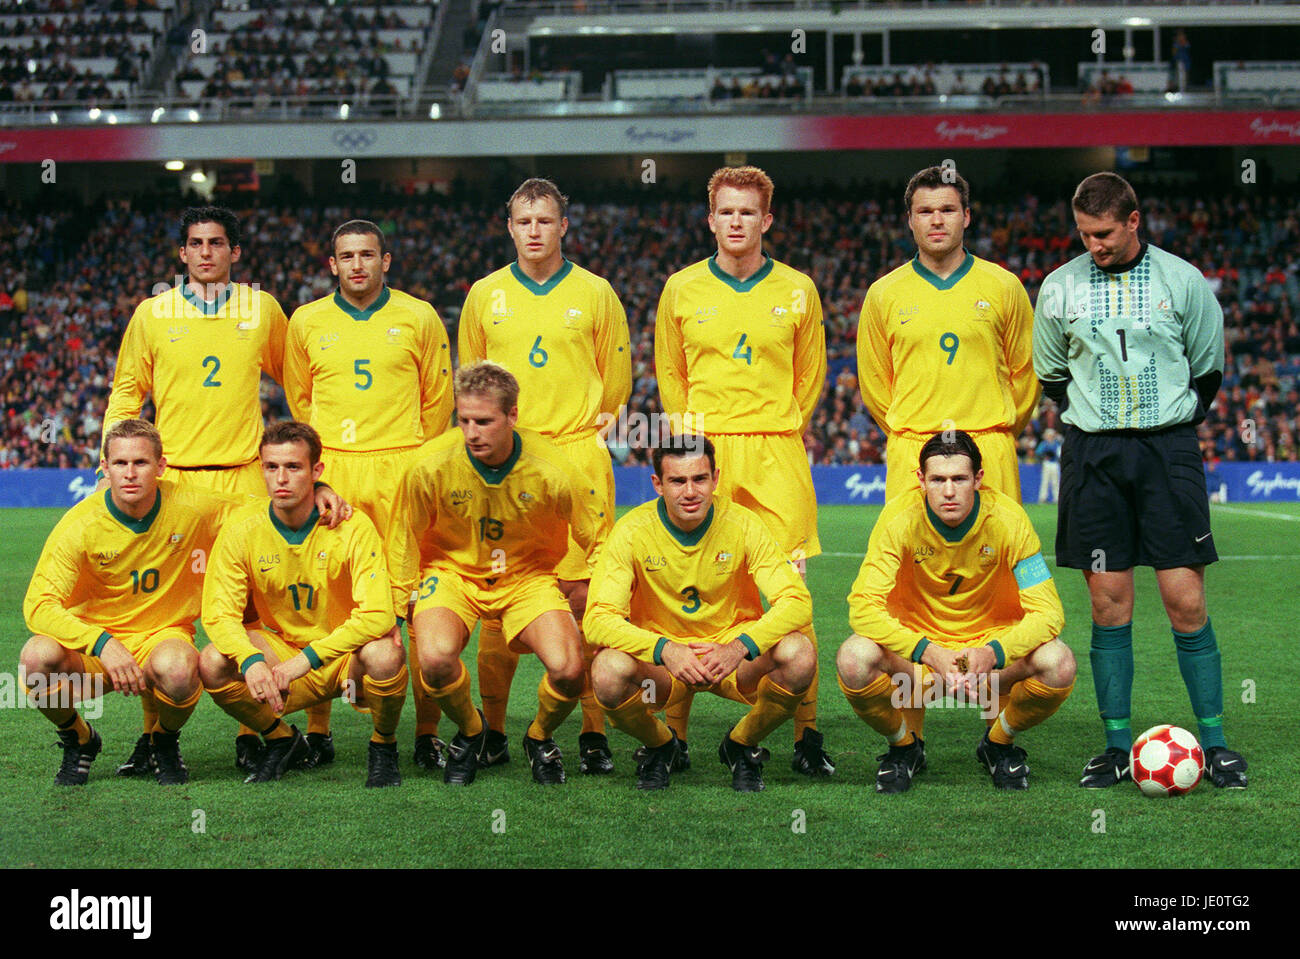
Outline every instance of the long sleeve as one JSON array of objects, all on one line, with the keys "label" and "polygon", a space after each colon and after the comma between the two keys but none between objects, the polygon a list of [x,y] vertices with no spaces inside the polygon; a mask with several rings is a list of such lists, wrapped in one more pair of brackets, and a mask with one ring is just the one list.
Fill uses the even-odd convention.
[{"label": "long sleeve", "polygon": [[105,435],[117,421],[139,416],[145,398],[153,388],[153,357],[147,341],[145,326],[146,312],[154,301],[151,297],[137,308],[126,328],[119,351],[112,387],[103,420],[103,431]]},{"label": "long sleeve", "polygon": [[1188,267],[1187,281],[1182,288],[1186,290],[1187,299],[1181,312],[1183,341],[1193,377],[1198,378],[1214,372],[1223,373],[1225,364],[1224,319],[1222,308],[1209,285],[1194,267]]},{"label": "long sleeve", "polygon": [[880,316],[881,305],[876,287],[869,288],[860,314],[857,335],[858,384],[864,403],[877,426],[885,433],[889,432],[887,420],[893,396],[894,378],[892,360]]},{"label": "long sleeve", "polygon": [[684,345],[678,320],[675,314],[675,288],[670,278],[661,295],[657,308],[654,338],[656,375],[663,412],[671,416],[675,414],[684,418],[688,408],[688,381]]},{"label": "long sleeve", "polygon": [[351,578],[351,611],[348,619],[323,638],[313,641],[303,651],[314,668],[319,668],[387,633],[394,626],[394,615],[390,601],[390,586],[382,544],[372,525],[355,521],[346,524],[348,540],[348,567]]},{"label": "long sleeve", "polygon": [[385,546],[392,606],[395,617],[405,619],[420,571],[419,539],[436,520],[434,504],[425,489],[424,472],[416,466],[409,469],[401,479],[395,499],[390,527]]},{"label": "long sleeve", "polygon": [[755,521],[746,531],[747,550],[746,561],[750,575],[769,604],[768,610],[756,621],[744,627],[742,641],[746,638],[752,654],[761,655],[773,647],[786,635],[810,623],[812,619],[812,601],[807,587],[766,530]]},{"label": "long sleeve", "polygon": [[1054,387],[1047,385],[1065,382],[1070,378],[1069,367],[1068,344],[1062,324],[1065,308],[1065,290],[1061,280],[1049,277],[1042,287],[1035,307],[1032,331],[1032,347],[1034,371],[1052,398],[1056,399]]},{"label": "long sleeve", "polygon": [[1006,368],[1008,372],[1008,388],[1014,405],[1015,419],[1012,429],[1012,437],[1018,437],[1032,418],[1042,389],[1033,368],[1033,309],[1022,284],[1013,280],[1008,286],[1008,301],[1004,305],[1005,324],[1003,334]]},{"label": "long sleeve", "polygon": [[259,302],[264,315],[260,318],[270,323],[270,329],[264,345],[261,367],[264,372],[278,383],[283,384],[284,376],[285,352],[288,328],[288,319],[277,301],[271,295],[258,291]]},{"label": "long sleeve", "polygon": [[445,326],[436,311],[430,307],[425,321],[424,340],[419,361],[421,416],[422,435],[425,440],[436,437],[449,428],[454,401],[452,385],[450,346]]},{"label": "long sleeve", "polygon": [[598,561],[591,581],[587,608],[582,624],[587,641],[594,645],[623,651],[642,661],[653,663],[660,643],[668,638],[632,624],[628,620],[632,592],[635,586],[635,557],[631,540],[617,525]]},{"label": "long sleeve", "polygon": [[912,661],[926,639],[921,633],[908,629],[887,610],[888,598],[896,583],[903,563],[907,558],[904,549],[890,529],[878,526],[871,538],[866,555],[848,598],[850,627],[856,633]]},{"label": "long sleeve", "polygon": [[602,312],[595,329],[596,351],[596,364],[602,378],[602,395],[600,403],[600,413],[615,417],[628,400],[632,385],[630,339],[625,310],[610,286],[606,283],[602,299]]},{"label": "long sleeve", "polygon": [[468,293],[459,318],[458,329],[458,361],[460,368],[486,359],[486,338],[482,320],[483,316],[479,286],[475,285]]},{"label": "long sleeve", "polygon": [[85,622],[68,611],[66,605],[76,586],[84,557],[74,532],[56,526],[46,543],[39,559],[24,600],[23,609],[27,626],[33,633],[48,636],[67,648],[89,653],[105,631]]},{"label": "long sleeve", "polygon": [[294,419],[303,422],[310,422],[312,411],[312,377],[309,358],[305,341],[300,313],[296,312],[290,323],[285,344],[282,382],[289,408]]},{"label": "long sleeve", "polygon": [[221,653],[234,661],[241,673],[254,662],[265,658],[249,639],[244,624],[244,617],[251,580],[241,526],[226,526],[218,536],[210,557],[204,577],[202,605],[202,621],[208,637]]},{"label": "long sleeve", "polygon": [[1019,599],[1024,612],[1023,619],[998,635],[992,644],[999,654],[998,667],[1026,655],[1039,646],[1059,636],[1064,628],[1064,614],[1062,605],[1049,570],[1042,555],[1040,541],[1026,519],[1020,532],[1012,560],[1014,573],[1019,589]]},{"label": "long sleeve", "polygon": [[793,390],[801,415],[800,434],[806,430],[816,409],[826,377],[827,361],[825,331],[821,299],[814,286],[809,282],[807,292],[808,302],[804,319],[796,332],[793,360]]}]

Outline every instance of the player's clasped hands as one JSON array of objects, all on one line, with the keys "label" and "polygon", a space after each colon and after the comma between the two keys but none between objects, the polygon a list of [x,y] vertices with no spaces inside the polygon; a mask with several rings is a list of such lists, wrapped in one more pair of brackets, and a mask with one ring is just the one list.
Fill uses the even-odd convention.
[{"label": "player's clasped hands", "polygon": [[100,658],[114,689],[126,695],[142,695],[146,689],[146,678],[142,669],[128,650],[117,639],[109,639],[100,653]]},{"label": "player's clasped hands", "polygon": [[273,670],[264,662],[258,662],[248,667],[245,676],[245,682],[250,693],[254,699],[270,706],[277,715],[283,714],[284,705],[283,699],[280,693],[280,687]]},{"label": "player's clasped hands", "polygon": [[674,677],[693,688],[707,688],[716,682],[711,667],[693,651],[694,644],[688,645],[669,641],[665,646],[661,655],[664,665]]}]

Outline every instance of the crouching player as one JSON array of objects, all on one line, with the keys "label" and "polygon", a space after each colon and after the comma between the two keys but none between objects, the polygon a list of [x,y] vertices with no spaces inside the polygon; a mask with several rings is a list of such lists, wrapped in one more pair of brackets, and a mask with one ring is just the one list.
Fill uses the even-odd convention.
[{"label": "crouching player", "polygon": [[[719,757],[732,773],[732,787],[741,792],[763,790],[762,765],[769,753],[758,744],[779,726],[792,719],[816,672],[816,654],[810,638],[795,630],[811,619],[811,597],[800,576],[755,513],[714,494],[719,478],[712,441],[702,436],[678,435],[653,451],[653,485],[660,498],[639,506],[617,522],[595,571],[584,626],[589,640],[601,648],[592,664],[595,695],[614,726],[645,744],[638,752],[638,789],[664,789],[679,758],[679,740],[667,724],[651,714],[703,689],[752,707],[720,742]],[[766,596],[771,608],[763,612],[760,594]]]},{"label": "crouching player", "polygon": [[179,751],[179,732],[194,710],[201,692],[193,624],[198,615],[203,565],[223,517],[247,498],[175,486],[161,478],[166,467],[160,434],[152,424],[138,419],[123,419],[106,431],[102,468],[110,485],[68,510],[47,539],[24,601],[24,616],[34,634],[21,651],[21,667],[40,712],[57,726],[64,756],[54,782],[60,785],[83,785],[103,742],[73,706],[73,699],[94,697],[87,689],[119,690],[126,695],[152,695],[158,712],[144,738],[140,765],[152,771],[160,784],[183,784],[190,778]]},{"label": "crouching player", "polygon": [[[312,490],[323,469],[319,436],[309,425],[288,420],[265,430],[259,452],[270,503],[258,502],[239,509],[226,524],[213,549],[203,589],[203,623],[212,642],[200,655],[200,676],[212,699],[234,719],[260,732],[266,744],[256,767],[244,782],[274,781],[308,754],[307,741],[295,726],[286,725],[279,717],[347,693],[357,708],[372,714],[367,787],[400,785],[395,733],[405,697],[407,668],[391,609],[390,588],[381,544],[373,523],[360,511],[333,531],[321,522]],[[249,596],[263,628],[246,630],[241,620]]]},{"label": "crouching player", "polygon": [[946,691],[962,697],[997,699],[984,715],[990,724],[975,753],[999,789],[1026,789],[1029,773],[1025,750],[1013,743],[1017,735],[1049,718],[1071,693],[1077,667],[1070,649],[1058,639],[1064,620],[1061,603],[1041,553],[1040,542],[1023,509],[1011,497],[982,487],[981,451],[967,433],[958,430],[933,435],[920,450],[919,493],[902,494],[887,504],[872,533],[867,553],[849,597],[851,636],[840,648],[837,661],[840,684],[856,714],[890,743],[877,774],[876,791],[886,793],[907,791],[915,774],[925,769],[924,742],[907,728],[900,706],[937,677]]},{"label": "crouching player", "polygon": [[412,600],[412,657],[421,694],[432,697],[459,729],[448,749],[444,783],[467,786],[475,777],[490,729],[472,701],[469,674],[459,658],[477,621],[499,621],[511,652],[535,652],[547,670],[538,687],[539,709],[522,740],[535,782],[554,785],[566,781],[561,752],[551,735],[574,708],[583,692],[584,666],[582,642],[576,622],[555,577],[556,565],[566,553],[570,533],[584,552],[599,548],[600,533],[570,481],[570,462],[542,435],[517,428],[519,383],[504,367],[487,360],[458,369],[454,381],[458,427],[427,443],[404,477],[395,502],[393,529],[388,545],[394,613],[404,617]]}]

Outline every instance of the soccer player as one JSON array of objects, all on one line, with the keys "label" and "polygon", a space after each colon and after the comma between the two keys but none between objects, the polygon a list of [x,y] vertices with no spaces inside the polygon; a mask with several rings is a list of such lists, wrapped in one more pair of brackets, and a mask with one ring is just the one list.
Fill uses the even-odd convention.
[{"label": "soccer player", "polygon": [[[103,424],[105,436],[117,420],[139,416],[146,396],[151,393],[172,481],[180,488],[195,488],[264,497],[266,493],[256,455],[263,425],[260,397],[260,376],[263,371],[281,383],[287,320],[275,298],[254,286],[231,282],[231,269],[241,256],[241,228],[237,216],[226,208],[210,206],[185,209],[181,219],[179,258],[189,271],[181,284],[144,300],[135,310],[124,333]],[[118,770],[124,774],[138,773],[148,760],[147,736],[158,720],[151,692],[142,696],[145,729],[131,757]],[[352,511],[331,489],[320,489],[316,501],[334,527]],[[257,738],[246,729],[236,741],[236,766],[252,769]]]},{"label": "soccer player", "polygon": [[[369,220],[350,220],[333,231],[329,264],[340,285],[334,293],[298,308],[290,319],[284,362],[285,391],[293,416],[318,430],[324,449],[324,479],[371,519],[383,539],[389,535],[396,482],[424,442],[449,428],[452,407],[451,362],[448,335],[432,305],[386,285],[391,259],[382,230]],[[416,708],[415,764],[428,770],[443,765],[445,746],[436,736],[440,714],[436,705],[413,690]],[[309,711],[307,740],[318,765],[333,760],[333,744],[329,733],[330,701]]]},{"label": "soccer player", "polygon": [[954,169],[933,166],[914,174],[905,189],[904,204],[917,249],[915,258],[873,283],[863,304],[857,334],[858,380],[865,406],[886,435],[886,501],[912,488],[919,449],[934,433],[959,426],[970,433],[980,447],[986,471],[986,485],[1019,501],[1021,496],[1016,441],[1033,414],[1040,393],[1032,362],[1032,306],[1020,281],[1008,271],[967,251],[963,245],[964,230],[970,225],[969,185]]},{"label": "soccer player", "polygon": [[566,781],[561,752],[551,735],[576,704],[584,686],[583,644],[568,603],[558,587],[554,570],[567,549],[570,530],[584,553],[598,544],[601,533],[570,479],[571,461],[540,434],[517,428],[519,382],[499,364],[485,361],[459,368],[455,380],[458,428],[424,445],[420,460],[407,471],[399,487],[393,536],[388,542],[394,609],[399,618],[407,615],[409,602],[414,602],[411,622],[418,688],[437,702],[459,730],[449,747],[443,782],[466,786],[474,780],[490,727],[471,701],[469,673],[459,659],[476,622],[485,618],[499,619],[513,652],[533,651],[547,669],[538,687],[539,709],[523,740],[534,781],[549,785]]},{"label": "soccer player", "polygon": [[[203,623],[211,642],[200,655],[200,678],[214,701],[241,724],[260,731],[265,743],[257,766],[244,781],[249,784],[275,780],[309,753],[305,736],[279,717],[346,693],[362,692],[364,702],[353,705],[370,712],[374,726],[369,745],[367,787],[400,785],[396,733],[408,681],[405,659],[391,609],[391,594],[381,543],[372,521],[361,513],[332,531],[322,523],[313,498],[314,483],[322,473],[320,438],[309,425],[289,420],[267,427],[260,445],[260,462],[270,500],[242,507],[227,521],[214,547],[203,589]],[[261,627],[247,630],[241,619],[250,593]]]},{"label": "soccer player", "polygon": [[[731,771],[733,788],[746,793],[763,790],[762,766],[769,756],[759,743],[772,731],[792,717],[817,672],[816,650],[799,628],[811,618],[811,597],[799,574],[760,519],[748,509],[714,494],[720,480],[713,443],[705,437],[679,434],[654,449],[652,483],[659,498],[637,507],[617,523],[598,564],[586,624],[589,637],[602,648],[591,667],[597,697],[615,726],[640,741],[637,788],[649,791],[668,787],[671,769],[679,765],[680,742],[672,728],[652,714],[693,691],[706,690],[752,707],[719,743],[719,758]],[[766,597],[771,607],[763,611],[761,597]]]},{"label": "soccer player", "polygon": [[[820,553],[814,488],[802,438],[822,391],[827,364],[821,299],[811,279],[763,252],[762,238],[772,225],[773,182],[762,170],[749,166],[717,169],[708,183],[709,227],[717,242],[717,253],[668,277],[658,305],[655,330],[656,372],[663,410],[672,418],[674,432],[706,434],[715,444],[720,476],[717,494],[756,512],[790,560],[805,574],[807,559]],[[810,776],[830,776],[835,770],[816,725],[817,685],[816,675],[795,716],[794,770]],[[690,695],[674,703],[666,718],[682,742],[683,766],[689,766],[686,739]],[[811,620],[798,630],[817,647]]]},{"label": "soccer player", "polygon": [[983,486],[982,453],[970,434],[957,430],[935,434],[921,447],[916,474],[922,488],[887,503],[872,533],[866,555],[849,597],[850,635],[836,657],[840,684],[855,713],[889,742],[876,776],[876,792],[895,793],[909,789],[914,775],[926,768],[924,740],[905,717],[899,701],[924,702],[923,689],[936,680],[960,697],[987,701],[989,726],[975,752],[999,789],[1028,789],[1029,770],[1024,749],[1014,743],[1016,736],[1052,716],[1072,691],[1076,668],[1071,651],[1059,638],[1064,621],[1062,606],[1027,514],[1013,497]]},{"label": "soccer player", "polygon": [[1228,748],[1224,734],[1221,664],[1215,632],[1208,616],[1204,584],[1205,567],[1216,560],[1203,467],[1195,430],[1215,397],[1225,368],[1223,311],[1198,268],[1140,239],[1138,201],[1130,184],[1113,173],[1097,173],[1081,181],[1072,200],[1075,222],[1086,251],[1046,277],[1037,305],[1033,337],[1035,369],[1047,394],[1059,403],[1064,426],[1056,548],[1058,566],[1082,569],[1091,596],[1092,626],[1090,657],[1107,749],[1085,765],[1082,787],[1107,787],[1130,777],[1134,566],[1153,566],[1213,784],[1222,788],[1246,788],[1246,759]]},{"label": "soccer player", "polygon": [[[623,307],[608,282],[565,258],[560,245],[569,225],[565,215],[568,200],[551,181],[534,177],[521,184],[507,202],[507,229],[516,249],[517,261],[477,281],[469,292],[459,321],[458,350],[462,366],[490,358],[508,368],[520,382],[520,426],[540,433],[563,450],[573,475],[584,478],[578,494],[605,536],[615,521],[612,461],[602,438],[602,427],[616,418],[631,392],[631,358],[627,321]],[[481,625],[478,648],[478,673],[485,717],[490,727],[483,757],[485,766],[509,761],[504,726],[510,686],[519,658],[507,649],[499,622],[488,620]],[[613,771],[612,757],[604,731],[604,714],[595,701],[586,678],[582,703],[583,722],[579,738],[580,772],[600,775]],[[589,557],[570,536],[567,550],[555,571],[577,623],[583,622],[590,577]],[[583,643],[588,664],[595,649]]]},{"label": "soccer player", "polygon": [[161,437],[153,424],[135,418],[118,420],[106,433],[102,466],[109,488],[85,499],[65,513],[47,539],[24,601],[24,616],[34,634],[22,649],[21,664],[29,690],[35,692],[41,713],[57,726],[64,757],[54,781],[60,785],[83,785],[103,742],[72,705],[74,695],[92,685],[133,695],[151,694],[156,704],[156,724],[147,731],[136,775],[150,770],[160,784],[184,784],[190,776],[179,752],[179,733],[199,700],[198,654],[194,640],[203,566],[200,560],[209,553],[221,522],[245,497],[181,488],[161,478],[166,466]]}]

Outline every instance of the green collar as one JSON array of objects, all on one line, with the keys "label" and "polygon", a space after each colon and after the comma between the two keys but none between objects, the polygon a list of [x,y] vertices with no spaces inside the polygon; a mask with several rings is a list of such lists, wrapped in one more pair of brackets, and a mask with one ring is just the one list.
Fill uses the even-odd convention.
[{"label": "green collar", "polygon": [[186,276],[181,289],[183,297],[200,312],[207,316],[211,316],[219,314],[233,295],[235,283],[228,283],[214,301],[209,302],[195,295],[189,285],[190,277]]},{"label": "green collar", "polygon": [[657,504],[657,510],[658,516],[664,527],[680,545],[687,547],[693,547],[701,541],[709,529],[713,520],[715,508],[712,503],[704,520],[693,530],[689,532],[682,530],[670,521],[664,499],[660,497]]},{"label": "green collar", "polygon": [[110,488],[104,491],[105,503],[111,516],[132,532],[137,534],[147,532],[160,511],[162,502],[162,491],[160,487],[156,493],[155,502],[145,516],[138,520],[131,517],[119,509],[113,501]]},{"label": "green collar", "polygon": [[770,255],[764,254],[764,261],[762,266],[746,280],[739,280],[721,268],[717,262],[717,256],[716,251],[707,261],[710,270],[714,276],[739,293],[747,293],[772,272],[775,262]]},{"label": "green collar", "polygon": [[911,263],[915,273],[938,290],[943,291],[951,289],[973,268],[975,257],[966,250],[966,258],[958,269],[945,279],[940,278],[920,262],[919,254],[912,259]]},{"label": "green collar", "polygon": [[299,545],[303,543],[316,525],[320,517],[318,509],[314,507],[304,524],[297,530],[292,529],[279,520],[272,505],[268,503],[268,512],[272,525],[287,543],[291,545]]},{"label": "green collar", "polygon": [[981,502],[979,492],[975,491],[975,500],[971,511],[963,522],[956,527],[949,527],[929,506],[928,499],[924,500],[926,512],[931,524],[944,540],[950,543],[960,542],[973,526],[978,518]]},{"label": "green collar", "polygon": [[492,467],[482,463],[470,451],[467,444],[465,450],[471,464],[483,479],[488,483],[494,485],[501,483],[516,464],[522,452],[522,440],[517,432],[513,432],[513,448],[511,454],[500,466]]},{"label": "green collar", "polygon": [[526,275],[520,268],[517,261],[510,264],[511,273],[523,287],[538,296],[544,296],[556,287],[573,270],[573,263],[566,259],[562,259],[562,266],[543,283],[537,283]]},{"label": "green collar", "polygon": [[355,321],[367,321],[387,304],[391,298],[391,292],[385,283],[377,299],[365,310],[359,310],[346,300],[337,288],[333,296],[335,305]]}]

